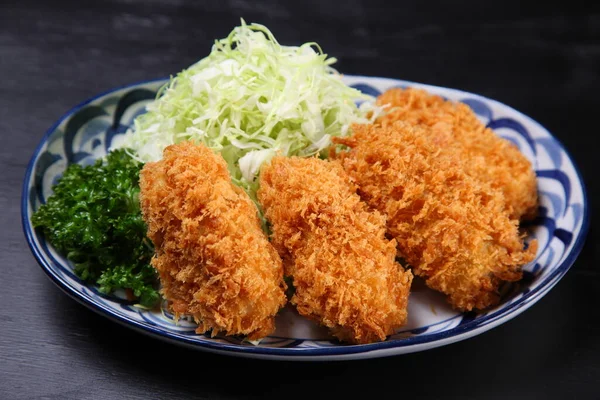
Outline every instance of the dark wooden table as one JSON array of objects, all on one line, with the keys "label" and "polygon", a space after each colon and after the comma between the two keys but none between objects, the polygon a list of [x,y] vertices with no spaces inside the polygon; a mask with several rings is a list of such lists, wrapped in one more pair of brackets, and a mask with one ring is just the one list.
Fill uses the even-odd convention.
[{"label": "dark wooden table", "polygon": [[213,39],[225,36],[240,18],[269,25],[282,43],[293,44],[314,40],[339,59],[338,68],[341,72],[395,77],[468,90],[500,100],[537,119],[562,141],[578,163],[588,188],[591,210],[598,210],[598,125],[600,81],[600,7],[579,1],[564,2],[562,7],[514,1],[491,2],[472,1],[466,6],[444,1],[405,2],[394,6],[375,0],[289,2],[146,0],[78,1],[4,1],[0,7],[0,224],[0,399],[152,399],[280,397],[333,398],[402,398],[410,394],[434,398],[600,398],[600,275],[597,263],[599,245],[593,222],[584,249],[570,272],[548,295],[519,317],[484,334],[456,344],[416,354],[364,361],[324,363],[295,363],[248,360],[187,350],[141,335],[101,317],[67,297],[48,280],[29,251],[20,228],[20,188],[26,164],[46,129],[75,103],[110,88],[176,72],[207,54]]}]

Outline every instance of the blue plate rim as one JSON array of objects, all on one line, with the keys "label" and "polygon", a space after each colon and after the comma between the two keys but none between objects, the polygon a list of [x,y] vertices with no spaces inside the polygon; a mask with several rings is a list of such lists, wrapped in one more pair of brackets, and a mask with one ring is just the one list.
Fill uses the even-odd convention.
[{"label": "blue plate rim", "polygon": [[49,278],[65,293],[90,309],[117,322],[145,333],[190,347],[230,354],[231,352],[250,356],[263,356],[279,358],[331,358],[331,356],[346,356],[431,343],[446,339],[456,338],[456,342],[471,337],[463,335],[469,332],[476,333],[496,320],[506,322],[519,314],[512,311],[525,306],[531,306],[541,298],[538,294],[544,295],[571,267],[582,250],[588,232],[590,221],[587,190],[579,168],[563,144],[541,124],[525,114],[499,101],[466,91],[393,78],[347,74],[343,75],[349,78],[370,80],[381,79],[421,86],[453,91],[494,103],[500,104],[536,125],[549,134],[569,160],[573,167],[582,189],[583,207],[581,228],[571,251],[559,266],[538,286],[508,306],[478,319],[467,322],[447,331],[421,336],[416,336],[404,339],[360,345],[345,345],[337,347],[315,348],[310,347],[298,348],[279,348],[253,347],[217,342],[199,342],[146,325],[122,315],[115,314],[102,305],[90,300],[53,273],[52,268],[35,245],[33,237],[35,233],[29,226],[28,199],[28,187],[36,160],[50,136],[63,121],[86,105],[106,95],[121,90],[161,82],[167,82],[169,78],[159,78],[140,81],[106,90],[81,102],[64,113],[45,133],[36,148],[28,164],[23,181],[21,203],[21,222],[27,243],[38,263]]}]

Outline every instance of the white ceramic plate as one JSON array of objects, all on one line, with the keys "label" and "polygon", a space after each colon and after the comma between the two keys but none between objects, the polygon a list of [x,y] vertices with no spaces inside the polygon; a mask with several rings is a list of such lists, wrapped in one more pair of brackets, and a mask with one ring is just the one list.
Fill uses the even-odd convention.
[{"label": "white ceramic plate", "polygon": [[103,93],[76,106],[60,119],[43,137],[31,160],[24,180],[22,198],[22,221],[26,238],[34,255],[48,276],[69,295],[101,314],[144,333],[196,349],[249,357],[296,360],[352,359],[378,357],[414,352],[445,345],[477,335],[511,319],[533,305],[559,281],[573,263],[581,249],[589,221],[585,191],[579,173],[562,145],[541,125],[519,112],[499,102],[461,91],[392,79],[358,76],[344,76],[345,82],[375,96],[392,87],[420,87],[449,99],[466,102],[480,118],[498,134],[514,142],[531,161],[537,173],[540,198],[540,216],[532,225],[532,236],[539,240],[537,259],[525,267],[524,279],[505,295],[500,305],[483,313],[457,313],[446,304],[443,296],[428,289],[418,280],[414,283],[409,301],[409,323],[385,342],[363,345],[344,345],[335,340],[323,329],[299,316],[294,310],[288,307],[277,316],[275,333],[256,345],[225,337],[212,337],[194,334],[194,324],[180,320],[177,325],[165,307],[158,313],[137,308],[123,297],[105,295],[76,277],[69,262],[49,245],[41,234],[32,228],[30,217],[50,194],[52,185],[71,162],[87,164],[104,155],[115,137],[124,133],[136,116],[143,112],[165,80],[140,83]]}]

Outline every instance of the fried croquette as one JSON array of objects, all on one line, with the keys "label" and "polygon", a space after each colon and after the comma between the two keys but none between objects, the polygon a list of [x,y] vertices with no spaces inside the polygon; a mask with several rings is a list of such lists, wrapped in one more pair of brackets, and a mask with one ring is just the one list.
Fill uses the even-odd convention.
[{"label": "fried croquette", "polygon": [[277,157],[261,170],[258,196],[272,229],[272,242],[283,258],[286,275],[292,276],[295,293],[291,300],[300,314],[318,322],[330,329],[333,335],[345,342],[360,344],[384,340],[406,321],[408,297],[412,274],[395,261],[396,243],[385,238],[385,218],[378,212],[370,212],[356,193],[356,188],[340,165],[315,158]]},{"label": "fried croquette", "polygon": [[510,219],[505,209],[504,199],[501,192],[465,173],[465,162],[460,152],[442,151],[436,143],[436,133],[424,125],[414,126],[398,122],[387,126],[358,125],[353,127],[354,135],[346,138],[335,138],[334,142],[350,147],[350,151],[341,151],[335,156],[358,186],[362,199],[386,216],[389,235],[397,240],[399,253],[412,267],[415,274],[424,278],[428,286],[447,295],[449,303],[458,310],[484,309],[499,302],[499,285],[504,281],[516,281],[522,278],[521,266],[533,259],[538,245],[534,241],[524,251],[522,238],[519,234],[517,221]]},{"label": "fried croquette", "polygon": [[387,91],[378,97],[378,105],[388,104],[391,112],[379,118],[378,123],[386,124],[403,121],[413,125],[421,124],[432,128],[435,135],[436,143],[442,148],[452,147],[461,152],[461,156],[471,161],[464,167],[467,173],[483,181],[489,182],[491,186],[502,191],[505,197],[507,210],[513,219],[530,219],[536,215],[538,199],[535,174],[530,163],[514,144],[498,136],[480,121],[470,107],[465,104],[445,100],[439,96],[430,94],[424,90],[411,88],[405,89],[394,88]]},{"label": "fried croquette", "polygon": [[203,333],[212,330],[212,334],[242,335],[251,340],[263,338],[274,331],[274,317],[286,301],[281,259],[261,229],[256,207],[245,192],[232,184],[224,159],[206,147],[186,142],[166,147],[162,160],[145,164],[140,175],[140,200],[143,216],[148,226],[148,236],[155,245],[156,254],[151,263],[160,274],[161,292],[176,314],[192,315],[198,324],[197,333]]}]

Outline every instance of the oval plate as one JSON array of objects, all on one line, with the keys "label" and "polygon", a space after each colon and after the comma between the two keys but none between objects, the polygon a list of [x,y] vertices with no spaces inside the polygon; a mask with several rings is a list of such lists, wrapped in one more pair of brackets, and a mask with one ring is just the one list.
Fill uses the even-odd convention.
[{"label": "oval plate", "polygon": [[344,76],[345,82],[369,94],[376,95],[392,87],[419,87],[449,99],[467,103],[485,124],[493,128],[497,134],[515,143],[532,163],[537,175],[540,204],[539,217],[530,224],[531,236],[539,240],[539,250],[535,260],[524,267],[524,279],[510,288],[498,306],[483,313],[458,313],[447,305],[443,296],[426,288],[421,281],[416,280],[409,297],[409,323],[385,342],[364,345],[343,345],[336,341],[322,328],[301,317],[288,306],[277,316],[277,331],[257,345],[227,337],[212,337],[194,334],[194,324],[182,319],[176,324],[164,304],[160,311],[149,311],[138,308],[123,296],[106,296],[76,277],[69,262],[54,250],[31,225],[30,217],[51,193],[51,188],[69,163],[89,164],[106,153],[115,137],[125,133],[135,117],[145,111],[145,105],[155,98],[157,90],[165,83],[165,79],[135,84],[103,93],[76,106],[50,128],[33,154],[24,179],[22,197],[22,222],[26,238],[33,253],[45,272],[62,290],[89,308],[138,331],[196,349],[241,356],[274,359],[307,360],[355,359],[388,356],[425,350],[463,340],[486,331],[517,316],[543,297],[565,274],[581,250],[589,222],[585,190],[578,171],[562,145],[543,127],[525,115],[499,102],[462,91],[391,79],[359,76]]}]

